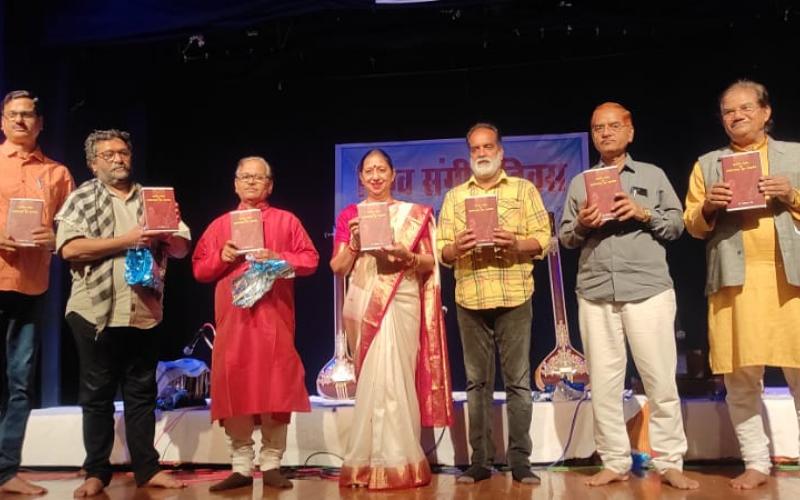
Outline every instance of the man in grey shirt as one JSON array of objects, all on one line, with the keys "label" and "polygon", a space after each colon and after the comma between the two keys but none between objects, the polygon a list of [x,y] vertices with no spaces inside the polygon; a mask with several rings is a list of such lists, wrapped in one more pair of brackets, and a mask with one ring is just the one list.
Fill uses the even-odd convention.
[{"label": "man in grey shirt", "polygon": [[674,338],[675,296],[666,260],[664,242],[679,238],[683,230],[682,206],[663,171],[654,165],[634,161],[626,151],[633,139],[634,131],[631,113],[618,103],[603,103],[595,109],[591,121],[592,140],[602,160],[593,168],[616,166],[619,172],[622,190],[614,195],[613,220],[604,221],[596,204],[588,205],[583,175],[572,178],[559,229],[559,239],[566,248],[581,248],[577,280],[580,332],[591,375],[595,443],[604,465],[604,469],[587,480],[588,485],[597,486],[628,479],[632,464],[630,445],[623,416],[622,397],[627,359],[625,343],[627,339],[652,409],[649,422],[651,444],[657,455],[652,462],[665,482],[678,489],[696,489],[699,483],[682,474],[683,456],[687,449],[679,398],[675,381],[676,349]]}]

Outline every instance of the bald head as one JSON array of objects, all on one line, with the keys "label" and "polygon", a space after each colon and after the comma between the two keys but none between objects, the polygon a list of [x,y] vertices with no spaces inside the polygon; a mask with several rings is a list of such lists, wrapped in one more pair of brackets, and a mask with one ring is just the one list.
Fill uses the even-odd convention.
[{"label": "bald head", "polygon": [[623,122],[628,125],[632,125],[632,114],[625,107],[618,103],[614,102],[606,102],[599,105],[594,109],[592,117],[592,121],[594,121],[594,117],[599,113],[605,111],[614,111],[619,112]]},{"label": "bald head", "polygon": [[617,165],[624,159],[628,145],[633,141],[634,131],[631,113],[619,103],[607,102],[596,107],[592,115],[590,128],[593,142],[596,149],[600,155],[603,162],[607,165]]}]

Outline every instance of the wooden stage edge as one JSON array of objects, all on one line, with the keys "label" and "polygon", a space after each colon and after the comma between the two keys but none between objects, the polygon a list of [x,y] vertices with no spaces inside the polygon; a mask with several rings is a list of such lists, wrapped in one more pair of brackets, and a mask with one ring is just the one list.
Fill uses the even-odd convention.
[{"label": "wooden stage edge", "polygon": [[[539,472],[542,482],[537,486],[522,485],[513,481],[509,473],[495,472],[491,479],[474,485],[457,485],[455,473],[439,473],[434,475],[431,484],[422,488],[384,492],[373,492],[362,489],[340,488],[334,479],[294,479],[292,490],[275,490],[263,487],[257,478],[252,488],[244,488],[216,494],[208,492],[208,487],[219,475],[200,477],[194,472],[176,471],[178,477],[188,482],[187,488],[180,490],[163,490],[152,488],[137,488],[130,474],[118,472],[104,494],[93,498],[108,500],[132,500],[163,499],[178,500],[277,498],[282,500],[335,499],[388,499],[441,500],[446,499],[485,500],[501,498],[516,499],[568,499],[591,500],[609,499],[620,500],[645,499],[649,500],[708,499],[800,499],[800,473],[788,467],[773,473],[767,484],[753,491],[743,492],[732,490],[728,484],[729,479],[741,471],[741,466],[687,466],[687,474],[700,482],[700,489],[692,491],[681,491],[662,484],[657,473],[650,471],[641,476],[632,476],[628,481],[600,487],[590,487],[583,484],[587,477],[597,471],[597,467],[570,468],[565,470],[548,470]],[[82,481],[76,472],[24,472],[24,477],[48,489],[48,493],[40,498],[53,499],[70,499],[72,492]],[[33,498],[4,494],[2,498]]]}]

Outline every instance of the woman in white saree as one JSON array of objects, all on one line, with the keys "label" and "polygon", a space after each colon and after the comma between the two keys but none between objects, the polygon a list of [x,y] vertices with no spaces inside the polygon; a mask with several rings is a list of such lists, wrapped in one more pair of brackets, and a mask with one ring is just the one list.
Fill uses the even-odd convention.
[{"label": "woman in white saree", "polygon": [[431,481],[430,467],[420,444],[420,426],[446,426],[452,422],[452,401],[446,341],[441,313],[441,300],[438,269],[435,257],[435,227],[432,208],[394,200],[390,192],[395,172],[388,154],[380,150],[372,150],[366,154],[359,165],[359,178],[367,194],[365,202],[388,202],[394,243],[378,250],[361,252],[357,205],[349,205],[337,217],[334,252],[330,265],[335,273],[349,276],[343,315],[349,345],[354,356],[358,379],[354,417],[340,478],[340,486],[367,487],[371,489],[391,489],[423,486]]}]

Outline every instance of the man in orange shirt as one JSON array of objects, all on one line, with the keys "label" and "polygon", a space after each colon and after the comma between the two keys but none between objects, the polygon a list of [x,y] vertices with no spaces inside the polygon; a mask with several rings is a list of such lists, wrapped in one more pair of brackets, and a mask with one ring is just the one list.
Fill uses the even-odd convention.
[{"label": "man in orange shirt", "polygon": [[[0,336],[0,340],[6,347],[4,356],[0,356],[0,373],[5,375],[0,386],[0,493],[43,494],[46,490],[23,479],[17,474],[21,458],[21,449],[31,405],[30,398],[33,391],[38,344],[38,334],[34,326],[37,306],[48,287],[50,258],[55,242],[52,219],[74,186],[73,180],[66,167],[45,156],[36,143],[42,129],[43,119],[38,108],[38,99],[27,91],[12,91],[5,96],[2,103],[2,131],[6,139],[0,146]],[[34,246],[23,246],[7,236],[6,225],[10,198],[33,198],[43,200],[42,226],[33,231]]]}]

